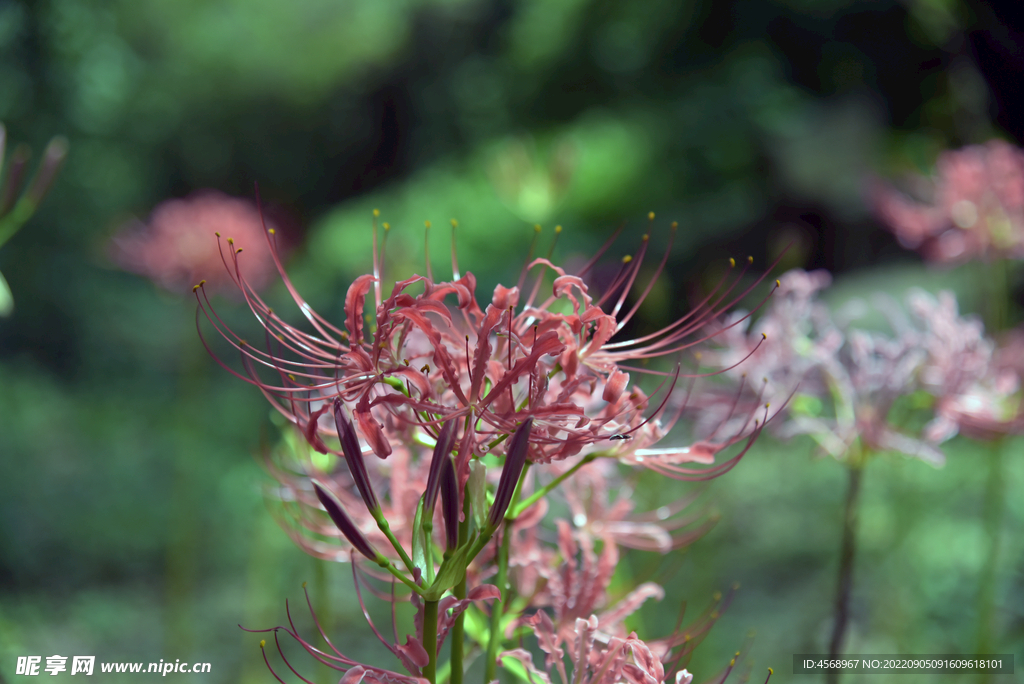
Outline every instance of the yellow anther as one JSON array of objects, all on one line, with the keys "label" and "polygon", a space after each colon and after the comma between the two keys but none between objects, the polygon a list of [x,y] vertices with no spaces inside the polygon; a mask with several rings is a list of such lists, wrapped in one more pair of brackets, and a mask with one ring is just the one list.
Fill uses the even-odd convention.
[{"label": "yellow anther", "polygon": [[729,666],[731,667],[735,666],[736,661],[734,657],[733,659],[730,660],[730,662]]},{"label": "yellow anther", "polygon": [[276,232],[274,228],[267,229],[269,230],[267,231],[272,235],[276,234]]},{"label": "yellow anther", "polygon": [[700,361],[702,358],[702,353],[698,351],[699,352],[695,352],[694,356],[697,361]]},{"label": "yellow anther", "polygon": [[765,408],[767,409],[770,408],[770,402],[769,402],[765,404]]},{"label": "yellow anther", "polygon": [[762,333],[763,340],[767,340],[767,336],[766,333]]},{"label": "yellow anther", "polygon": [[735,260],[734,258],[731,258],[729,259],[730,267],[735,267]]},{"label": "yellow anther", "polygon": [[541,232],[542,228],[540,223],[534,225],[534,229],[535,233],[537,233]]},{"label": "yellow anther", "polygon": [[453,218],[450,222],[452,227],[455,228],[459,227],[458,226],[458,222],[457,220]]},{"label": "yellow anther", "polygon": [[425,223],[425,227],[426,229],[430,229],[431,227],[431,222],[428,220],[423,223]]},{"label": "yellow anther", "polygon": [[625,255],[622,259],[622,264],[627,264],[631,262],[632,260],[632,256],[630,255]]},{"label": "yellow anther", "polygon": [[768,669],[769,675],[773,675],[773,668],[769,667]]},{"label": "yellow anther", "polygon": [[670,225],[671,230],[675,231],[678,227],[678,222],[673,221]]},{"label": "yellow anther", "polygon": [[194,293],[201,287],[198,284],[193,287],[193,291]]},{"label": "yellow anther", "polygon": [[716,591],[713,595],[713,599],[716,601],[720,601],[722,597],[722,595],[720,591]]},{"label": "yellow anther", "polygon": [[235,253],[236,255],[242,252],[244,250],[241,248],[239,248],[235,250]]},{"label": "yellow anther", "polygon": [[221,235],[219,231],[215,231],[215,236],[219,238]]},{"label": "yellow anther", "polygon": [[748,264],[752,264],[753,262],[754,261],[752,256],[748,256],[747,260],[748,262]]},{"label": "yellow anther", "polygon": [[261,640],[260,643],[260,648],[263,649],[265,648],[265,640]]},{"label": "yellow anther", "polygon": [[234,243],[234,242],[233,238],[229,238],[231,237],[227,238],[227,241],[229,245],[233,245]]},{"label": "yellow anther", "polygon": [[379,217],[380,215],[380,210],[376,208],[372,211],[374,217]]},{"label": "yellow anther", "polygon": [[204,279],[202,279],[199,284],[200,286],[204,286],[207,281]]},{"label": "yellow anther", "polygon": [[649,240],[649,234],[645,234],[642,236],[642,240],[646,242],[647,241]]},{"label": "yellow anther", "polygon": [[558,234],[562,232],[562,226],[560,225],[556,225],[554,231],[555,229],[555,233]]},{"label": "yellow anther", "polygon": [[739,657],[740,656],[740,652],[738,651],[734,653],[735,657]]},{"label": "yellow anther", "polygon": [[425,364],[425,365],[421,367],[420,371],[424,373],[428,373],[430,372],[430,368],[429,364]]},{"label": "yellow anther", "polygon": [[711,619],[716,620],[718,619],[719,615],[718,611],[712,611],[710,615]]},{"label": "yellow anther", "polygon": [[243,347],[247,346],[247,342],[243,339],[241,340],[239,340],[239,347]]},{"label": "yellow anther", "polygon": [[655,213],[652,211],[648,213],[648,219],[650,220],[654,220],[655,216]]},{"label": "yellow anther", "polygon": [[302,584],[302,588],[305,589],[307,587],[307,583],[305,580]]},{"label": "yellow anther", "polygon": [[286,376],[293,381],[296,381],[296,377],[292,373],[291,375],[290,373]]},{"label": "yellow anther", "polygon": [[390,225],[388,222],[384,222],[382,225],[385,231],[389,230],[390,229]]},{"label": "yellow anther", "polygon": [[403,359],[403,362],[405,366],[409,366],[410,364],[409,360],[407,359]]}]

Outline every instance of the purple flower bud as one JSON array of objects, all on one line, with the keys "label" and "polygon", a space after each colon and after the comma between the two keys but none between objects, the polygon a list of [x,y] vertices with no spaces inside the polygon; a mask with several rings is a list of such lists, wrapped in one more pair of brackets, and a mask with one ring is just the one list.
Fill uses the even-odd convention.
[{"label": "purple flower bud", "polygon": [[353,479],[368,510],[372,513],[380,510],[380,505],[373,490],[354,428],[345,414],[341,399],[335,398],[333,408],[337,429],[343,452]]},{"label": "purple flower bud", "polygon": [[317,497],[328,513],[334,523],[355,549],[372,561],[377,562],[380,556],[367,539],[345,512],[340,502],[329,490],[314,479],[313,484]]},{"label": "purple flower bud", "polygon": [[440,475],[440,489],[442,504],[442,512],[446,530],[446,549],[455,549],[458,545],[458,532],[460,512],[461,507],[460,503],[458,485],[452,459],[450,455],[445,454]]},{"label": "purple flower bud", "polygon": [[529,443],[529,439],[534,418],[530,417],[518,427],[509,439],[506,454],[506,459],[495,494],[495,498],[489,513],[488,522],[491,527],[496,527],[506,513],[525,464]]},{"label": "purple flower bud", "polygon": [[448,420],[441,427],[431,461],[425,493],[424,511],[433,511],[436,500],[442,467],[452,449],[455,437],[455,420]]}]

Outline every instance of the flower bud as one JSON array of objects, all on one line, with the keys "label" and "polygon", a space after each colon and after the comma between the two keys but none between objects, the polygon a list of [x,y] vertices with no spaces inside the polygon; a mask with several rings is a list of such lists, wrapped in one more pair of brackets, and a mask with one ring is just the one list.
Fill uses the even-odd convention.
[{"label": "flower bud", "polygon": [[443,460],[440,477],[440,489],[442,504],[442,512],[446,530],[446,549],[455,549],[458,545],[458,532],[460,513],[460,507],[459,490],[452,458],[446,454]]},{"label": "flower bud", "polygon": [[506,454],[506,459],[495,494],[495,498],[489,513],[488,522],[491,527],[496,527],[505,514],[509,506],[525,464],[529,443],[529,439],[534,418],[530,417],[518,427],[509,439]]},{"label": "flower bud", "polygon": [[333,406],[335,421],[343,452],[353,479],[367,508],[371,513],[380,510],[380,505],[373,490],[354,428],[345,414],[343,405],[340,399],[336,398]]},{"label": "flower bud", "polygon": [[424,510],[430,512],[434,510],[443,465],[451,451],[455,437],[455,420],[448,420],[441,427],[433,453],[424,496]]},{"label": "flower bud", "polygon": [[334,523],[355,549],[372,561],[378,562],[380,555],[374,548],[344,510],[340,502],[326,487],[314,480],[313,485],[317,497],[328,513]]}]

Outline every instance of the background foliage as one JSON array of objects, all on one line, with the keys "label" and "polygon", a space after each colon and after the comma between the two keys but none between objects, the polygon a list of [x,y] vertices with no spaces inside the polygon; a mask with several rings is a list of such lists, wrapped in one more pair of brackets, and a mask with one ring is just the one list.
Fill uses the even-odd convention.
[{"label": "background foliage", "polygon": [[[434,268],[445,269],[448,219],[458,217],[460,260],[482,280],[481,291],[516,276],[535,224],[565,226],[556,255],[565,262],[589,253],[622,220],[629,222],[619,253],[634,249],[648,210],[656,211],[655,243],[664,244],[664,219],[681,223],[668,274],[642,313],[648,326],[684,311],[686,298],[730,256],[753,255],[761,268],[790,241],[783,267],[826,267],[838,274],[836,300],[884,289],[898,296],[910,285],[958,288],[964,310],[978,309],[978,272],[928,270],[874,221],[863,197],[867,177],[928,170],[939,150],[1002,136],[1018,142],[1024,130],[1019,94],[1021,18],[997,4],[936,0],[759,0],[623,2],[619,0],[219,0],[16,0],[0,3],[0,115],[12,141],[28,141],[37,152],[58,132],[71,141],[67,166],[36,218],[0,251],[0,266],[15,296],[15,313],[0,324],[0,679],[12,677],[17,654],[95,654],[98,660],[187,660],[212,662],[211,682],[267,681],[254,638],[235,627],[276,625],[305,578],[315,583],[339,630],[354,614],[345,570],[315,565],[279,533],[261,501],[262,475],[252,455],[277,436],[261,396],[216,367],[198,344],[189,292],[169,293],[111,266],[108,239],[130,217],[144,218],[159,201],[209,187],[248,197],[254,180],[292,245],[290,270],[314,309],[339,316],[346,286],[369,266],[369,210],[378,206],[393,226],[388,260],[397,275],[422,264],[422,221],[434,222]],[[658,559],[635,553],[620,571],[642,576],[654,563],[672,579],[664,603],[644,609],[638,621],[652,635],[671,628],[681,600],[698,609],[737,579],[743,586],[690,669],[711,675],[756,631],[749,660],[787,674],[792,652],[823,651],[829,625],[842,494],[842,469],[799,439],[784,445],[765,438],[730,475],[710,485],[704,498],[723,515],[716,529],[681,555]],[[984,556],[982,448],[960,438],[942,471],[892,456],[868,472],[850,652],[909,653],[972,652],[976,580]],[[997,578],[999,651],[1021,653],[1024,636],[1024,551],[1019,534],[1010,534]],[[1007,441],[1008,530],[1024,529],[1022,442]],[[651,482],[650,497],[678,496],[678,483]],[[252,328],[238,304],[225,300],[219,309]]]}]

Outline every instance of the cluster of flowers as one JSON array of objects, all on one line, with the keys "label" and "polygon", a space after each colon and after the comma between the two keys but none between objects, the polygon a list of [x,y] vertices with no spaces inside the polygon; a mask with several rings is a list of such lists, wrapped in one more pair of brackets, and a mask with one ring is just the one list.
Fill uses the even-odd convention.
[{"label": "cluster of flowers", "polygon": [[[689,683],[693,677],[685,668],[690,653],[729,601],[721,597],[693,623],[663,639],[642,641],[623,622],[649,598],[662,598],[661,586],[645,582],[614,603],[608,593],[621,546],[666,552],[694,540],[707,526],[704,516],[686,512],[693,497],[647,512],[635,512],[622,471],[641,466],[681,480],[705,480],[728,472],[750,447],[769,417],[760,403],[732,411],[702,442],[674,448],[655,448],[686,408],[676,389],[681,374],[648,367],[647,360],[678,354],[708,340],[707,328],[762,281],[740,287],[749,264],[710,293],[687,316],[654,333],[624,340],[621,335],[667,263],[668,249],[649,283],[631,299],[649,244],[647,235],[602,294],[594,295],[584,280],[615,237],[574,275],[542,257],[527,263],[516,287],[497,286],[486,308],[477,303],[475,276],[461,273],[453,248],[451,281],[435,282],[430,273],[400,281],[386,294],[375,237],[372,273],[356,278],[346,296],[344,330],[319,315],[299,296],[280,263],[274,229],[265,231],[273,260],[311,331],[289,325],[265,303],[239,267],[239,245],[222,242],[232,278],[265,331],[265,345],[251,345],[229,329],[212,309],[203,284],[195,286],[200,311],[240,355],[244,371],[223,367],[256,387],[300,431],[309,447],[297,458],[277,455],[268,461],[283,508],[282,525],[301,547],[317,558],[351,562],[356,581],[392,581],[392,597],[406,595],[416,607],[416,630],[402,642],[374,632],[406,669],[406,674],[358,662],[337,649],[320,650],[290,626],[267,631],[288,633],[319,661],[345,673],[342,682],[435,682],[441,644],[450,640],[452,684],[462,681],[463,659],[484,653],[487,681],[494,679],[498,663],[546,683],[557,673],[562,682]],[[533,632],[547,660],[538,668],[527,649],[505,649],[513,635]],[[649,396],[629,379],[638,372],[660,377],[662,385]],[[569,509],[569,519],[549,520],[554,509]],[[737,453],[716,464],[716,455],[734,445]],[[745,321],[739,318],[713,335],[729,333]],[[466,622],[466,610],[490,617]]]},{"label": "cluster of flowers", "polygon": [[921,251],[928,260],[942,263],[981,260],[1024,258],[1024,152],[1000,139],[944,153],[937,160],[937,178],[933,181],[915,178],[915,184],[929,203],[914,200],[882,183],[876,183],[871,193],[874,207],[880,219],[890,227],[905,247]]},{"label": "cluster of flowers", "polygon": [[[715,362],[730,366],[741,357],[749,361],[727,373],[740,384],[753,385],[746,378],[761,378],[758,399],[793,395],[784,419],[772,423],[782,435],[808,434],[829,454],[842,460],[855,448],[902,453],[939,466],[945,461],[939,445],[958,433],[981,437],[1020,431],[1024,418],[1018,411],[1020,380],[1020,342],[1012,342],[998,349],[976,318],[960,316],[954,294],[942,291],[937,297],[916,289],[907,296],[907,312],[894,301],[879,294],[874,310],[884,315],[892,332],[873,331],[869,325],[855,326],[871,309],[857,299],[832,314],[817,295],[832,282],[828,272],[794,270],[783,275],[767,310],[751,329],[739,324],[746,314],[737,311],[725,319],[717,339],[723,346],[709,357]],[[917,396],[917,408],[928,410],[930,418],[917,435],[891,423],[892,408],[903,398]],[[776,342],[755,349],[765,333]]]}]

